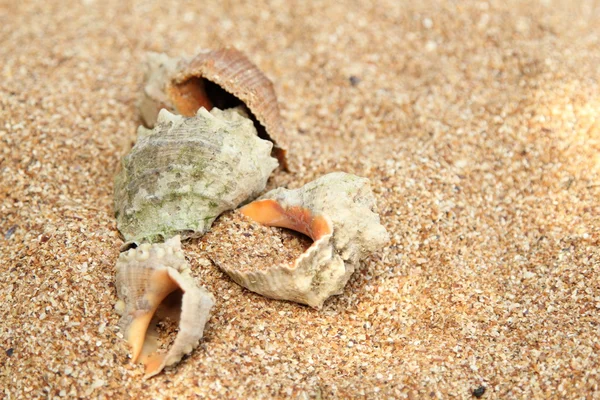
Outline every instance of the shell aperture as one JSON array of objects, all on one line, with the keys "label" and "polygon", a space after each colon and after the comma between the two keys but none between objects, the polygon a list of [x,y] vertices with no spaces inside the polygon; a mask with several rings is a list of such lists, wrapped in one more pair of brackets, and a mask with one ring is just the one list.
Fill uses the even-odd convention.
[{"label": "shell aperture", "polygon": [[[181,249],[180,237],[176,236],[160,244],[142,244],[137,248],[121,253],[117,262],[116,286],[119,300],[117,309],[122,314],[120,325],[128,342],[132,348],[132,362],[141,361],[145,366],[145,378],[158,374],[165,367],[179,362],[184,355],[190,353],[198,344],[203,335],[205,325],[208,320],[215,300],[212,294],[205,289],[196,285],[190,274],[189,265],[186,261]],[[173,342],[166,352],[157,350],[156,335],[153,322],[167,318],[172,318],[178,322],[178,332]]]}]

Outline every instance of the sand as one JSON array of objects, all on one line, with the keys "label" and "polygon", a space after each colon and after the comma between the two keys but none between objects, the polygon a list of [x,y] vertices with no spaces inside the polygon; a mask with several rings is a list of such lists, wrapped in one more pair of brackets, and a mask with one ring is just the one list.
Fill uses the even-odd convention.
[{"label": "sand", "polygon": [[[383,0],[371,5],[366,2],[262,2],[204,1],[172,3],[85,0],[81,2],[4,0],[0,6],[0,392],[6,398],[73,397],[104,398],[472,398],[587,398],[600,397],[600,24],[600,6],[597,1],[536,1],[420,2]],[[243,50],[273,81],[281,103],[285,128],[292,144],[289,154],[296,167],[292,173],[276,170],[268,185],[295,188],[327,172],[340,170],[371,178],[382,220],[393,238],[383,250],[369,258],[353,276],[343,294],[327,301],[320,312],[294,303],[270,300],[239,287],[205,257],[197,241],[184,245],[197,282],[214,293],[217,303],[200,346],[177,366],[144,383],[142,366],[130,363],[128,349],[116,324],[114,267],[121,244],[112,211],[113,178],[120,159],[133,144],[139,119],[135,103],[144,76],[139,66],[146,51],[164,51],[174,56],[228,44]]]},{"label": "sand", "polygon": [[237,211],[230,211],[221,215],[218,223],[213,226],[211,230],[198,240],[194,247],[200,246],[207,258],[219,267],[239,272],[266,271],[273,267],[279,266],[294,267],[297,259],[301,257],[303,253],[309,249],[313,242],[310,238],[298,232],[283,228],[261,225]]}]

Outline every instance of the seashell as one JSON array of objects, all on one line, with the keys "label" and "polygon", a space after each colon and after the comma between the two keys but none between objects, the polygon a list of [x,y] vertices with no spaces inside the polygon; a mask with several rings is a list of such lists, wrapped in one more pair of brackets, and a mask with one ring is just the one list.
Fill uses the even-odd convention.
[{"label": "seashell", "polygon": [[186,118],[172,114],[166,110],[161,110],[155,128],[151,130],[139,127],[137,143],[123,159],[122,168],[115,180],[115,211],[118,228],[127,242],[146,240],[152,242],[160,241],[180,233],[184,238],[199,236],[208,230],[213,222],[222,212],[236,208],[242,203],[256,197],[264,189],[270,174],[277,166],[277,161],[270,156],[272,143],[259,138],[251,121],[241,115],[238,109],[220,110],[214,107],[210,113],[202,107],[195,117]]},{"label": "seashell", "polygon": [[[116,284],[119,301],[115,307],[122,315],[120,324],[126,339],[132,347],[132,362],[142,361],[145,366],[145,379],[155,375],[166,367],[178,363],[184,355],[188,354],[198,346],[215,300],[212,294],[202,287],[197,287],[193,279],[189,274],[189,268],[181,249],[180,237],[176,236],[160,244],[143,244],[137,248],[120,254],[116,267]],[[156,340],[148,330],[154,320],[170,316],[178,321],[178,332],[173,343],[167,352],[156,351]]]},{"label": "seashell", "polygon": [[338,172],[326,175],[295,190],[279,188],[269,192],[257,200],[239,209],[243,215],[261,224],[291,229],[310,237],[314,242],[295,262],[273,265],[260,260],[260,255],[254,260],[246,258],[243,263],[235,263],[233,253],[223,257],[217,251],[212,260],[237,283],[250,290],[271,298],[295,301],[319,309],[330,296],[342,293],[344,287],[361,260],[385,245],[389,237],[375,210],[375,201],[368,180],[354,175]]},{"label": "seashell", "polygon": [[276,96],[272,82],[241,52],[233,48],[204,51],[192,58],[171,58],[164,54],[149,53],[147,57],[145,83],[139,102],[139,107],[142,118],[148,127],[154,126],[158,113],[162,108],[186,116],[193,116],[201,106],[209,110],[214,106],[223,109],[244,105],[255,123],[259,136],[274,143],[273,152],[283,167],[287,169],[286,153],[287,147]]}]

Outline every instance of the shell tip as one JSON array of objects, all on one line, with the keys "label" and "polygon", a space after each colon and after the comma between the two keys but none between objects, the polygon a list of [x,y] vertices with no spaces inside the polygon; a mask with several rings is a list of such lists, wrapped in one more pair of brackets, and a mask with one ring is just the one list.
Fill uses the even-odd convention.
[{"label": "shell tip", "polygon": [[157,120],[157,124],[160,123],[176,122],[177,120],[181,119],[181,116],[178,116],[170,112],[166,109],[162,107],[158,114]]}]

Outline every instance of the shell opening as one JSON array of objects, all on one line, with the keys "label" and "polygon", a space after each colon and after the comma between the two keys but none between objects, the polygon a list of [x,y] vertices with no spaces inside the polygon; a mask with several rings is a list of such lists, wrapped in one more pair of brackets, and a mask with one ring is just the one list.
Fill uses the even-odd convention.
[{"label": "shell opening", "polygon": [[314,215],[310,209],[305,208],[298,206],[294,206],[285,208],[275,201],[271,199],[254,201],[253,202],[241,208],[240,212],[251,219],[264,225],[286,228],[302,233],[308,236],[315,242],[324,236],[332,233],[333,229],[332,225],[324,216],[318,215]]},{"label": "shell opening", "polygon": [[130,344],[133,362],[141,361],[145,366],[145,379],[155,375],[164,368],[180,361],[184,355],[188,354],[196,347],[203,336],[204,328],[210,316],[210,311],[214,304],[214,297],[206,289],[197,286],[190,274],[189,266],[181,249],[180,237],[176,236],[158,244],[143,243],[136,248],[120,254],[117,263],[116,284],[118,299],[115,309],[121,316],[120,326],[123,330],[126,341]]},{"label": "shell opening", "polygon": [[172,343],[175,339],[175,336],[181,316],[182,310],[182,302],[184,291],[179,287],[164,298],[159,306],[152,321],[153,324],[152,331],[147,334],[144,342],[147,346],[142,353],[142,357],[140,361],[144,364],[146,376],[154,375],[161,370],[167,353],[163,351],[159,353],[158,348],[161,343],[166,348],[171,347]]},{"label": "shell opening", "polygon": [[193,77],[183,82],[175,85],[170,88],[170,96],[179,113],[182,115],[190,117],[195,115],[197,110],[202,107],[211,110],[213,106],[213,104],[207,94],[205,86],[205,80],[197,77]]},{"label": "shell opening", "polygon": [[213,82],[197,76],[193,76],[183,81],[175,84],[170,87],[170,92],[171,98],[179,113],[185,116],[194,116],[199,108],[203,107],[210,111],[214,107],[224,110],[225,109],[236,107],[244,103],[243,102]]},{"label": "shell opening", "polygon": [[150,305],[149,309],[142,312],[135,312],[133,320],[127,330],[127,340],[132,347],[132,359],[134,363],[140,360],[146,365],[149,357],[152,357],[152,353],[156,348],[157,334],[152,328],[151,333],[147,331],[158,322],[168,317],[178,319],[181,311],[181,300],[183,292],[178,284],[169,275],[167,270],[156,270],[152,275],[150,290],[145,294],[144,299]]},{"label": "shell opening", "polygon": [[[241,106],[243,106],[244,110],[252,121],[257,131],[258,135],[261,139],[273,142],[273,140],[267,133],[266,128],[262,125],[244,102],[215,83],[202,77],[193,76],[179,83],[174,83],[169,89],[170,97],[178,112],[182,115],[188,117],[195,116],[198,110],[203,107],[209,111],[214,107],[224,110]],[[285,151],[279,148],[273,147],[273,153],[280,161],[285,159]]]},{"label": "shell opening", "polygon": [[[367,179],[340,172],[328,174],[297,189],[278,188],[267,193],[258,200],[238,210],[238,214],[246,220],[261,224],[292,229],[304,233],[315,241],[306,251],[290,263],[290,246],[273,234],[274,229],[260,228],[252,232],[242,223],[232,222],[247,239],[237,236],[232,239],[245,251],[230,252],[229,248],[219,242],[228,239],[219,237],[211,252],[213,261],[237,283],[252,291],[271,298],[298,302],[319,309],[329,297],[342,293],[346,284],[362,260],[385,244],[390,239],[375,210],[375,199]],[[232,236],[237,234],[236,228],[221,231]]]},{"label": "shell opening", "polygon": [[158,112],[164,108],[190,118],[202,107],[210,111],[214,107],[224,110],[242,105],[252,112],[247,114],[252,120],[260,138],[271,141],[273,145],[272,154],[277,157],[281,166],[288,171],[286,152],[287,142],[273,85],[267,76],[241,52],[234,48],[222,48],[213,50],[203,50],[193,57],[172,58],[164,54],[151,53],[147,59],[146,82],[138,105],[144,121],[149,127],[155,126]]}]

